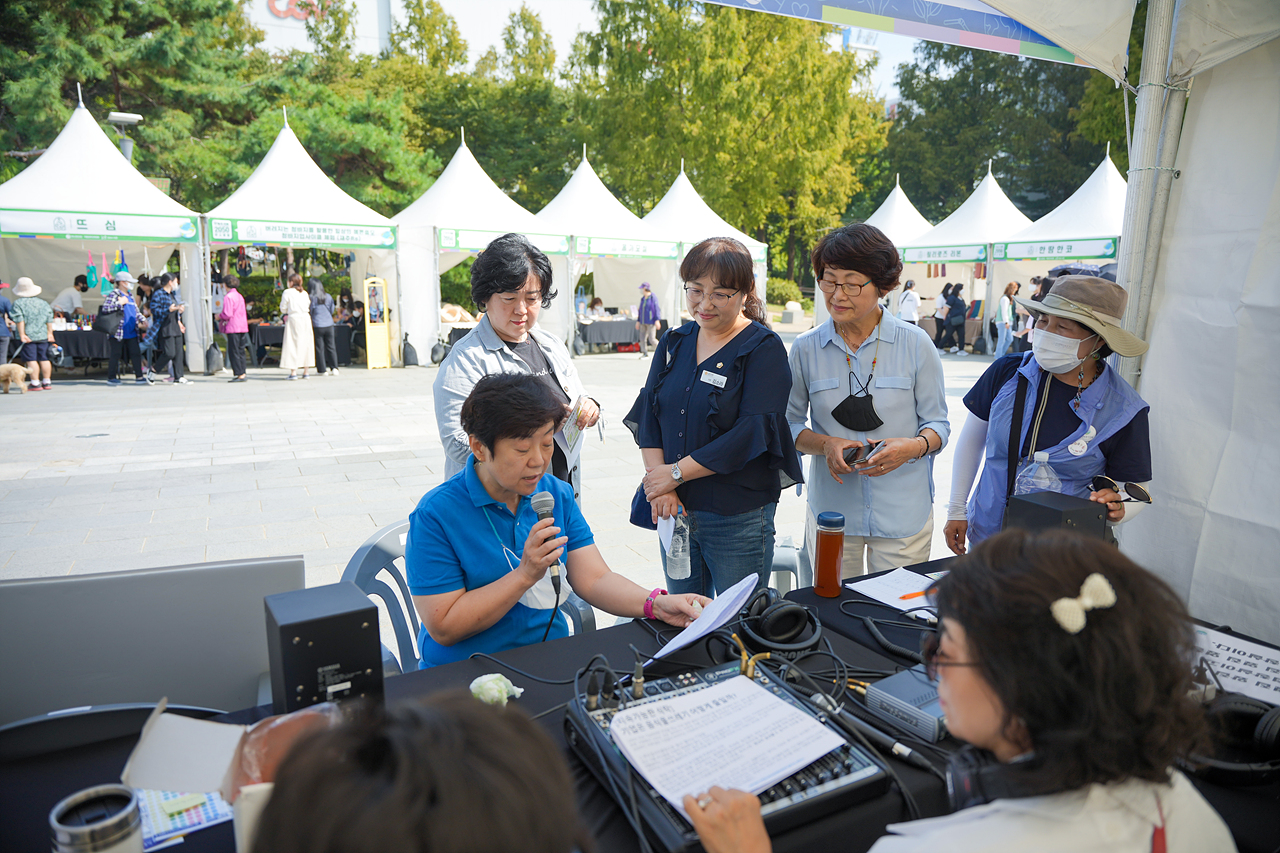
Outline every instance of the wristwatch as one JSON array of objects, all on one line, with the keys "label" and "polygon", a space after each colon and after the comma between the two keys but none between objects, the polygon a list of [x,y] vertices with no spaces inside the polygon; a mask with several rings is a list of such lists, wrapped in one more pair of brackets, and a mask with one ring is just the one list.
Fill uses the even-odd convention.
[{"label": "wristwatch", "polygon": [[678,464],[671,464],[671,475],[677,484],[683,484],[683,476]]}]

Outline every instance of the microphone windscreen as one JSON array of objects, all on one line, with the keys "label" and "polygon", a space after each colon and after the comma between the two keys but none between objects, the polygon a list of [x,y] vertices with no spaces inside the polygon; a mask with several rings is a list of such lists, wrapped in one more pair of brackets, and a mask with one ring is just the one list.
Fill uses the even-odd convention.
[{"label": "microphone windscreen", "polygon": [[534,494],[531,498],[531,506],[540,519],[552,515],[554,511],[555,500],[552,494],[548,491],[543,491]]}]

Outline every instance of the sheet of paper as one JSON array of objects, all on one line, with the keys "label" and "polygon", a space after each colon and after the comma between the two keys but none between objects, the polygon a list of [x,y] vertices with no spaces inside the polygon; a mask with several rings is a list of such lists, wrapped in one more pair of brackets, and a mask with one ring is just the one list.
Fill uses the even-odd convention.
[{"label": "sheet of paper", "polygon": [[1195,632],[1197,646],[1204,661],[1214,671],[1225,690],[1236,692],[1272,704],[1280,704],[1280,651],[1209,628],[1196,625]]},{"label": "sheet of paper", "polygon": [[751,574],[729,589],[719,594],[697,619],[673,638],[654,655],[651,661],[660,659],[699,640],[736,617],[752,593],[758,579],[756,575]]},{"label": "sheet of paper", "polygon": [[670,804],[683,814],[682,797],[687,794],[697,795],[714,785],[744,790],[757,794],[842,745],[844,739],[809,716],[746,677],[740,675],[703,690],[622,710],[612,718],[610,729],[613,740],[635,768]]},{"label": "sheet of paper", "polygon": [[219,790],[246,727],[195,719],[174,714],[160,713],[148,721],[122,773],[122,781],[132,787],[165,791],[192,792]]},{"label": "sheet of paper", "polygon": [[857,579],[847,582],[846,586],[851,590],[888,605],[903,610],[927,604],[925,597],[918,594],[926,590],[934,580],[901,567],[883,575]]},{"label": "sheet of paper", "polygon": [[577,464],[581,453],[583,432],[578,425],[578,421],[586,396],[580,396],[575,402],[561,429],[555,434],[555,440],[566,456],[568,469],[572,470]]},{"label": "sheet of paper", "polygon": [[671,516],[666,518],[659,518],[657,525],[657,530],[662,548],[664,553],[669,553],[671,541],[673,536],[675,524],[675,516]]},{"label": "sheet of paper", "polygon": [[[218,793],[192,794],[145,789],[138,789],[142,822],[144,850],[149,851],[159,848],[192,831],[231,820],[233,816],[232,807],[224,801]],[[187,807],[175,810],[174,803]]]}]

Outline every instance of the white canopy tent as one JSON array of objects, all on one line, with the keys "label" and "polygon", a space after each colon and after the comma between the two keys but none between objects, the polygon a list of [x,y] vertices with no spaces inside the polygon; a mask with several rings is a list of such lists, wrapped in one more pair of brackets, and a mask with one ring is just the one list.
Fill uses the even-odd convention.
[{"label": "white canopy tent", "polygon": [[[572,235],[570,254],[566,259],[565,285],[571,294],[579,276],[592,266],[595,278],[595,293],[609,306],[629,307],[638,303],[640,282],[648,281],[667,318],[678,315],[678,250],[678,237],[640,219],[617,200],[594,172],[585,155],[567,184],[536,216],[545,233]],[[573,310],[570,298],[556,308],[572,334]]]},{"label": "white canopy tent", "polygon": [[[901,247],[904,263],[946,263],[968,265],[975,263],[988,263],[982,318],[987,314],[993,277],[990,267],[993,244],[1007,241],[1010,237],[1031,225],[1031,220],[1019,211],[998,185],[989,165],[988,172],[968,199],[939,224]],[[987,337],[986,322],[982,333]]]},{"label": "white canopy tent", "polygon": [[1109,153],[1080,188],[1060,205],[1006,242],[995,244],[994,257],[1008,274],[1003,277],[1018,280],[1045,273],[1050,266],[1068,260],[1087,260],[1105,263],[1115,259],[1123,222],[1127,185],[1109,157]]},{"label": "white canopy tent", "polygon": [[[506,195],[488,176],[467,147],[464,138],[447,167],[425,193],[393,219],[398,227],[402,316],[402,328],[420,354],[428,353],[440,334],[440,276],[466,258],[483,250],[493,238],[512,231],[526,235],[537,247],[550,256],[568,257],[569,238],[542,234],[546,227],[530,212]],[[573,304],[572,285],[557,280],[558,300],[540,318],[539,326],[567,340],[568,330],[563,306]]]},{"label": "white canopy tent", "polygon": [[392,365],[400,366],[401,316],[395,257],[396,237],[394,223],[348,195],[331,180],[312,159],[287,123],[288,118],[266,155],[245,182],[231,196],[206,214],[209,246],[216,248],[245,244],[316,248],[350,251],[356,256],[352,268],[353,286],[368,275],[386,279]]},{"label": "white canopy tent", "polygon": [[[895,176],[895,186],[885,200],[864,223],[879,229],[899,248],[914,241],[933,227],[917,210],[901,187],[899,179]],[[815,325],[823,323],[829,316],[823,294],[815,289]],[[894,292],[894,310],[902,293],[900,289]]]},{"label": "white canopy tent", "polygon": [[[713,237],[730,237],[744,244],[752,255],[757,294],[763,303],[766,297],[768,244],[757,241],[726,222],[705,202],[687,177],[682,161],[680,172],[665,195],[642,220],[666,233],[678,237],[681,243],[679,256],[682,260],[690,249],[700,241]],[[677,291],[672,313],[667,313],[664,306],[664,318],[673,325],[679,325],[679,310],[683,305]]]},{"label": "white canopy tent", "polygon": [[[119,249],[134,275],[144,271],[147,259],[157,273],[175,250],[179,251],[182,293],[187,306],[188,362],[193,371],[203,370],[208,326],[207,302],[200,297],[201,248],[199,244],[198,215],[170,198],[130,165],[81,103],[51,145],[36,161],[0,187],[0,277],[9,282],[25,274],[42,287],[42,296],[50,301],[84,271],[91,255],[98,266],[104,253],[110,258]],[[91,293],[86,295],[86,309],[92,310],[101,301]]]}]

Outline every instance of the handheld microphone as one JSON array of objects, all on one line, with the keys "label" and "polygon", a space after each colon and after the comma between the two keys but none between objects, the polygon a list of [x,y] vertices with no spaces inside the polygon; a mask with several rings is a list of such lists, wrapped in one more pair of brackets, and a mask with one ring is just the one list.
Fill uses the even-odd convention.
[{"label": "handheld microphone", "polygon": [[[536,514],[539,521],[553,517],[555,502],[553,495],[548,491],[543,491],[535,494],[531,497],[531,505]],[[557,596],[561,593],[560,563],[558,559],[549,569],[554,590]]]}]

